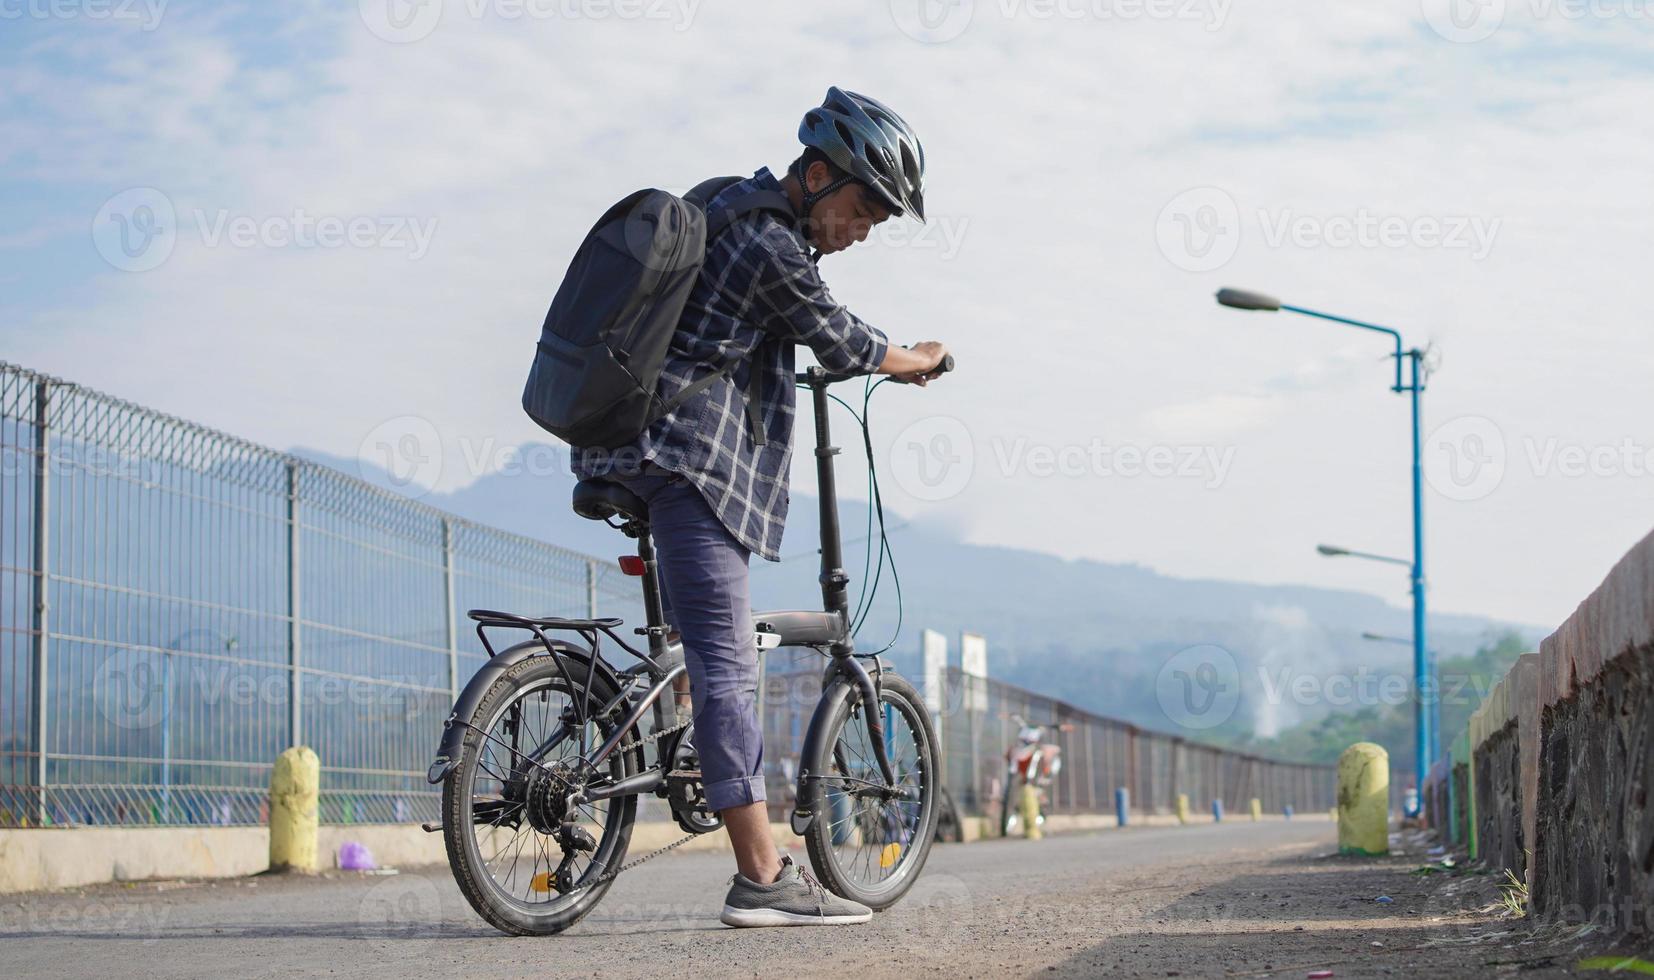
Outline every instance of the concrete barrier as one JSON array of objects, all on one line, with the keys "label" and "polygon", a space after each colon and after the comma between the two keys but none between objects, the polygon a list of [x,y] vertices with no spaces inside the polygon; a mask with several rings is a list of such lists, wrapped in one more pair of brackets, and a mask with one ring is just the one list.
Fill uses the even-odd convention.
[{"label": "concrete barrier", "polygon": [[315,752],[307,747],[294,747],[281,752],[273,768],[270,787],[269,846],[269,866],[271,871],[313,872],[318,869],[319,785],[319,761]]},{"label": "concrete barrier", "polygon": [[1539,659],[1534,653],[1521,656],[1471,716],[1466,741],[1472,745],[1471,782],[1476,814],[1474,844],[1477,856],[1486,858],[1492,866],[1526,880],[1529,856],[1534,848],[1539,777],[1538,766],[1540,731],[1537,699]]},{"label": "concrete barrier", "polygon": [[1466,809],[1470,853],[1527,881],[1534,912],[1553,921],[1593,921],[1609,933],[1654,927],[1654,815],[1646,791],[1654,782],[1654,537],[1651,533],[1630,550],[1589,597],[1535,653],[1521,656],[1471,717],[1464,741],[1468,746]]},{"label": "concrete barrier", "polygon": [[1537,689],[1540,732],[1532,898],[1536,912],[1549,917],[1591,920],[1616,931],[1654,926],[1654,812],[1646,796],[1654,780],[1654,564],[1654,533],[1631,550],[1557,632],[1540,644]]},{"label": "concrete barrier", "polygon": [[1363,742],[1348,747],[1339,757],[1336,819],[1338,827],[1339,853],[1349,855],[1383,855],[1388,853],[1389,762],[1387,752],[1378,744]]}]

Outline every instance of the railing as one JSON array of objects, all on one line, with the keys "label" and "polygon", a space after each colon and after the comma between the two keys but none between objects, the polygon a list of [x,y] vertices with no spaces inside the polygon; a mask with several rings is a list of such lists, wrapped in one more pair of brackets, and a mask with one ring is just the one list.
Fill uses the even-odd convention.
[{"label": "railing", "polygon": [[[0,363],[0,827],[90,824],[263,824],[272,762],[287,745],[308,744],[320,755],[322,822],[402,822],[437,818],[438,796],[423,776],[454,695],[484,660],[463,610],[485,606],[548,615],[640,615],[639,591],[611,563],[458,518],[323,466],[12,365]],[[985,813],[995,805],[1016,715],[1074,726],[1054,733],[1066,761],[1052,803],[1056,812],[1112,811],[1114,788],[1127,787],[1135,811],[1166,812],[1180,791],[1202,810],[1216,797],[1233,809],[1258,796],[1267,808],[1326,809],[1333,800],[1331,769],[1278,763],[1193,743],[1083,712],[1059,701],[950,670],[937,700],[947,785],[966,812]],[[804,730],[819,694],[820,656],[785,649],[768,654],[763,699],[769,796],[778,814],[787,804]]]},{"label": "railing", "polygon": [[322,821],[400,821],[436,818],[438,796],[422,778],[451,699],[482,661],[462,611],[474,607],[521,609],[548,615],[586,615],[596,606],[630,616],[638,591],[612,564],[457,518],[334,470],[15,366],[0,364],[0,826],[160,823],[254,824],[264,821],[271,762],[288,744],[309,743],[322,757]]},{"label": "railing", "polygon": [[[1336,803],[1336,773],[1334,767],[1287,763],[1207,745],[1086,712],[1067,703],[991,679],[968,677],[952,666],[944,672],[941,691],[928,692],[942,745],[943,781],[960,810],[969,815],[997,815],[1003,803],[1008,750],[1015,742],[1018,727],[1012,716],[1051,726],[1046,739],[1060,746],[1063,763],[1051,793],[1051,813],[1114,813],[1116,788],[1126,788],[1132,813],[1173,813],[1178,794],[1187,794],[1196,813],[1209,813],[1213,800],[1221,800],[1228,813],[1243,814],[1255,797],[1267,813],[1280,814],[1289,806],[1301,813],[1324,813]],[[773,816],[780,818],[791,799],[791,780],[804,732],[820,689],[822,658],[803,651],[779,650],[768,653],[763,699],[768,792]]]}]

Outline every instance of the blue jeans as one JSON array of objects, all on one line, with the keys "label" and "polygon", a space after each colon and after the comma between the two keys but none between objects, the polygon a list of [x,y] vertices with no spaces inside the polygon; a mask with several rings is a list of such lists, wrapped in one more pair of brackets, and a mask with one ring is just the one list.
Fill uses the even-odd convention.
[{"label": "blue jeans", "polygon": [[681,633],[693,700],[694,741],[700,761],[709,810],[715,811],[765,801],[762,736],[757,710],[758,659],[749,590],[749,551],[733,538],[696,488],[679,475],[649,464],[637,475],[612,478],[646,501],[669,623]]}]

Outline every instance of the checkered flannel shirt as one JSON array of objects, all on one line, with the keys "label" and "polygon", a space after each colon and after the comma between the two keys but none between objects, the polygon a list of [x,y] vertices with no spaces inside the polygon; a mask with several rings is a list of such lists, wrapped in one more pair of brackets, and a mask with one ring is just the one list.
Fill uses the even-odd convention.
[{"label": "checkered flannel shirt", "polygon": [[[738,220],[713,241],[670,348],[659,379],[659,393],[665,401],[706,375],[739,364],[732,372],[650,425],[633,444],[619,448],[575,450],[570,468],[581,480],[633,472],[644,460],[682,475],[698,488],[729,532],[748,550],[777,561],[789,502],[788,483],[795,412],[795,345],[807,345],[827,371],[850,375],[873,373],[883,361],[888,338],[833,299],[822,280],[801,234],[771,212],[756,212]],[[707,210],[754,189],[782,190],[767,168],[717,194]],[[751,371],[761,372],[757,416],[765,444],[755,445],[748,423],[746,398]]]}]

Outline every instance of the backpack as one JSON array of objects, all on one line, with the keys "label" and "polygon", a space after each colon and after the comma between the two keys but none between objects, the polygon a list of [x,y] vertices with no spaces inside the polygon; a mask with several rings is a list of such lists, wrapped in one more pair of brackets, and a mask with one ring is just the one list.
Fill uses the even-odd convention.
[{"label": "backpack", "polygon": [[[632,442],[652,423],[733,371],[739,364],[699,379],[670,399],[662,399],[656,388],[670,343],[705,260],[709,243],[739,217],[758,211],[779,212],[790,225],[797,220],[786,195],[775,191],[752,191],[706,215],[706,202],[744,178],[726,177],[704,181],[681,198],[659,189],[639,190],[613,205],[593,226],[578,249],[547,313],[522,398],[523,409],[539,426],[576,448],[617,448]],[[746,391],[748,422],[755,444],[764,444],[758,418],[759,372],[754,369]]]}]

